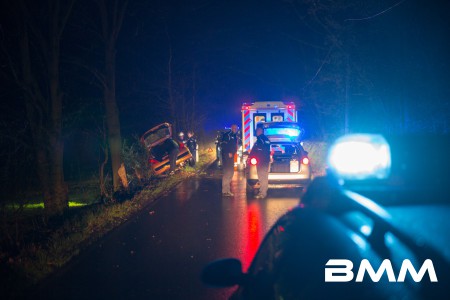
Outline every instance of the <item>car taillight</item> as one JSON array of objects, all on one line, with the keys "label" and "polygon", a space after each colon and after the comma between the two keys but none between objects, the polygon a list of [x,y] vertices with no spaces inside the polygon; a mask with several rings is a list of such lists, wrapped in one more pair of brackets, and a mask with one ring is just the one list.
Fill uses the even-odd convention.
[{"label": "car taillight", "polygon": [[149,159],[149,163],[152,164],[156,164],[159,162],[155,159]]},{"label": "car taillight", "polygon": [[256,165],[257,163],[257,159],[255,158],[251,158],[250,161],[251,166],[252,165]]},{"label": "car taillight", "polygon": [[304,157],[302,160],[302,164],[307,165],[309,164],[309,158],[308,157]]}]

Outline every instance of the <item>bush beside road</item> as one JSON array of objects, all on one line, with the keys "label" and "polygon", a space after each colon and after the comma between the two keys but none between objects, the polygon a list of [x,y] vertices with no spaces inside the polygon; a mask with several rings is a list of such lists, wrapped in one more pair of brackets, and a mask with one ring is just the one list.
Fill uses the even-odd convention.
[{"label": "bush beside road", "polygon": [[308,140],[304,140],[303,145],[304,149],[308,152],[308,157],[310,158],[311,162],[313,175],[314,177],[319,176],[325,175],[326,169],[326,164],[327,148],[328,146],[326,142],[320,141]]},{"label": "bush beside road", "polygon": [[215,160],[215,153],[207,151],[207,146],[200,153],[200,158],[195,168],[188,167],[172,176],[155,180],[145,187],[129,201],[121,202],[112,202],[105,205],[98,204],[86,206],[75,212],[71,211],[69,216],[63,216],[68,220],[56,227],[49,222],[44,222],[37,227],[32,228],[33,232],[27,234],[43,236],[39,240],[24,244],[19,253],[11,253],[0,251],[1,277],[0,289],[3,293],[15,295],[19,291],[23,291],[25,287],[35,284],[67,263],[89,245],[93,243],[110,231],[119,226],[131,218],[138,212],[172,189],[182,181],[201,172]]}]

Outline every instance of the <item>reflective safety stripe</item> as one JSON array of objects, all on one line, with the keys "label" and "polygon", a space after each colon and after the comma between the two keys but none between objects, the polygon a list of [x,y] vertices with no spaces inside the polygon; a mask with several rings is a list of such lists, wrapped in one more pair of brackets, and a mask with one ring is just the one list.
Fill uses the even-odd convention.
[{"label": "reflective safety stripe", "polygon": [[292,122],[294,121],[294,109],[287,109],[287,113],[286,120]]},{"label": "reflective safety stripe", "polygon": [[250,110],[246,110],[245,112],[244,110],[244,135],[245,133],[244,140],[244,151],[249,151],[250,149],[250,135],[251,123]]}]

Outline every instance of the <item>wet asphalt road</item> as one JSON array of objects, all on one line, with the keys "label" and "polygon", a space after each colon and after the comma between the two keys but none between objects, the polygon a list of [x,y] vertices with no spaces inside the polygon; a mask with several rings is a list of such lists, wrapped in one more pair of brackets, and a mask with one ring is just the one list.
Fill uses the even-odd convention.
[{"label": "wet asphalt road", "polygon": [[98,243],[91,247],[55,276],[47,281],[32,298],[49,299],[226,299],[234,289],[213,289],[205,287],[199,280],[201,269],[210,261],[225,257],[235,257],[241,260],[245,270],[248,266],[265,234],[276,220],[290,208],[299,204],[299,190],[275,190],[269,192],[269,198],[262,200],[246,199],[245,178],[236,171],[232,183],[233,198],[221,198],[221,173],[213,166],[207,171],[207,175],[190,179],[177,186],[175,190],[155,202],[136,217],[108,235]]}]

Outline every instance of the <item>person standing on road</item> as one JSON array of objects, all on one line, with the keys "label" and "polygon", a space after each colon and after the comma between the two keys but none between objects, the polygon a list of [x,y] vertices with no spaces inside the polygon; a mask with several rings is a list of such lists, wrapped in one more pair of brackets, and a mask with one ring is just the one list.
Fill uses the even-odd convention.
[{"label": "person standing on road", "polygon": [[223,168],[222,189],[222,196],[235,196],[231,191],[231,181],[234,174],[234,157],[237,152],[238,144],[238,139],[237,135],[238,127],[237,125],[233,124],[230,131],[225,132],[222,137],[221,143],[222,159]]},{"label": "person standing on road", "polygon": [[192,156],[190,163],[191,166],[194,166],[196,162],[197,148],[197,142],[194,136],[194,135],[193,131],[189,130],[187,134],[188,138],[186,142],[186,145],[190,152]]},{"label": "person standing on road", "polygon": [[270,143],[269,139],[265,136],[263,132],[263,128],[259,127],[256,130],[257,139],[251,151],[251,156],[256,158],[257,162],[257,171],[258,179],[260,183],[260,189],[259,194],[255,197],[261,199],[267,197],[268,184],[268,180],[270,164]]}]

